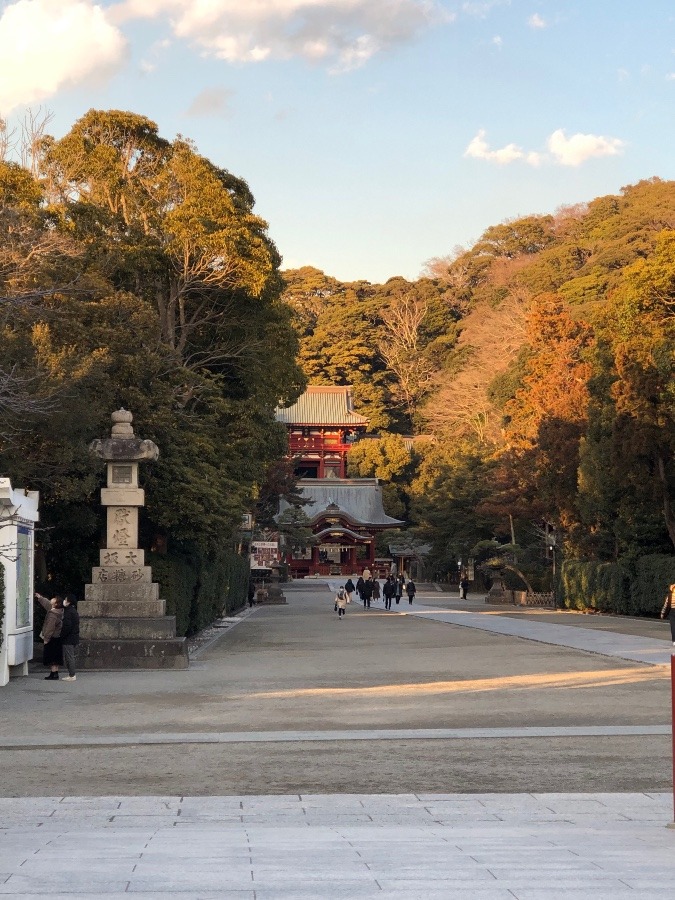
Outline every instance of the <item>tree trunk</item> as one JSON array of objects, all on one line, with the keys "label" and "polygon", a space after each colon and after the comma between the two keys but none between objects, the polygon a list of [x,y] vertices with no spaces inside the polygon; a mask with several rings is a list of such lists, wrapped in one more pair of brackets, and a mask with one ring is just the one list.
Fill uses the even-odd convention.
[{"label": "tree trunk", "polygon": [[528,592],[534,593],[534,589],[525,576],[518,568],[513,565],[504,563],[502,565],[503,568],[513,572],[520,577],[523,582],[526,586]]}]

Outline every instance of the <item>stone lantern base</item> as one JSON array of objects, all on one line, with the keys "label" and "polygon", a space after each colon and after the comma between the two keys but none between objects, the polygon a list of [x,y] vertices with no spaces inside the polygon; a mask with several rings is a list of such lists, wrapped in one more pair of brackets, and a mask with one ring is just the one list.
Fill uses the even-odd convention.
[{"label": "stone lantern base", "polygon": [[83,669],[184,669],[188,667],[187,639],[176,636],[176,617],[165,615],[165,601],[159,598],[159,585],[152,582],[151,567],[145,565],[145,551],[138,547],[138,511],[144,504],[144,490],[138,485],[139,462],[158,459],[159,451],[153,442],[136,438],[132,426],[133,415],[123,408],[111,415],[113,424],[110,438],[94,441],[89,449],[107,464],[107,486],[101,490],[101,501],[107,512],[106,545],[100,552],[100,564],[92,569],[92,583],[85,586],[85,600],[79,605],[80,629],[79,665]]},{"label": "stone lantern base", "polygon": [[85,586],[85,600],[79,604],[81,641],[78,652],[78,663],[81,669],[125,669],[138,668],[161,669],[184,669],[188,667],[187,640],[176,636],[176,618],[165,614],[165,601],[158,598],[159,585],[151,583],[126,587],[122,585],[90,584]]}]

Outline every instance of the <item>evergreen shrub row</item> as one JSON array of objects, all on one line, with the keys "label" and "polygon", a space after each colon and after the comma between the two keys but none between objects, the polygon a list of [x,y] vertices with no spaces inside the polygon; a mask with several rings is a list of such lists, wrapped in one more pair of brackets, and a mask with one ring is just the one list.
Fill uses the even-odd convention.
[{"label": "evergreen shrub row", "polygon": [[192,634],[209,625],[224,613],[229,614],[243,606],[246,601],[249,576],[249,566],[247,560],[230,550],[208,553],[184,546],[165,555],[154,553],[147,554],[148,564],[152,566],[153,578],[160,586],[160,596],[167,601],[167,615],[176,615],[176,629],[179,636]]},{"label": "evergreen shrub row", "polygon": [[631,581],[631,615],[659,615],[664,601],[667,588],[671,583],[675,583],[675,555],[648,555],[638,559],[633,577]]},{"label": "evergreen shrub row", "polygon": [[653,555],[642,556],[632,566],[625,562],[606,562],[575,560],[567,560],[562,564],[556,592],[557,605],[573,609],[593,609],[603,612],[621,615],[654,616],[660,613],[667,586],[675,580],[675,555]]}]

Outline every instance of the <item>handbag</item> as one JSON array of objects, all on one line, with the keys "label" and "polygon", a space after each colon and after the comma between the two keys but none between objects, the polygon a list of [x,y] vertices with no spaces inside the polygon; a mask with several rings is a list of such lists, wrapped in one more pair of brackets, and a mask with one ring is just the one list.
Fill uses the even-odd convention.
[{"label": "handbag", "polygon": [[338,607],[337,600],[334,605],[334,611],[337,611]]}]

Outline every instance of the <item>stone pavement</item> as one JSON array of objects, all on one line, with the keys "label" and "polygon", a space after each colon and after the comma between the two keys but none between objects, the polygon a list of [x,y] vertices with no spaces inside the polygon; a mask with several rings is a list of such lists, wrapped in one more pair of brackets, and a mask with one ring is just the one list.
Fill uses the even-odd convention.
[{"label": "stone pavement", "polygon": [[675,894],[675,832],[663,827],[673,814],[670,794],[485,794],[355,795],[312,796],[29,798],[0,800],[0,896],[68,898],[116,898],[139,892],[143,897],[220,898],[271,900],[354,898],[402,898],[473,900],[613,900],[632,897],[644,900],[670,900]]},{"label": "stone pavement", "polygon": [[[267,900],[350,898],[596,900],[634,897],[658,900],[675,897],[675,835],[670,785],[669,644],[624,621],[615,632],[571,615],[567,626],[544,616],[512,615],[425,595],[394,610],[351,608],[345,621],[337,623],[326,584],[290,586],[288,607],[260,608],[215,643],[184,673],[86,673],[73,685],[43,683],[41,674],[14,683],[0,697],[0,875],[0,896],[68,898],[143,896]],[[64,797],[43,797],[45,786],[59,784]]]},{"label": "stone pavement", "polygon": [[671,651],[675,649],[666,638],[670,636],[664,632],[664,640],[637,635],[630,635],[573,625],[551,624],[523,618],[513,618],[503,615],[487,615],[483,612],[447,611],[418,604],[397,611],[409,615],[419,616],[427,619],[508,636],[519,637],[544,643],[652,665],[670,665]]}]

